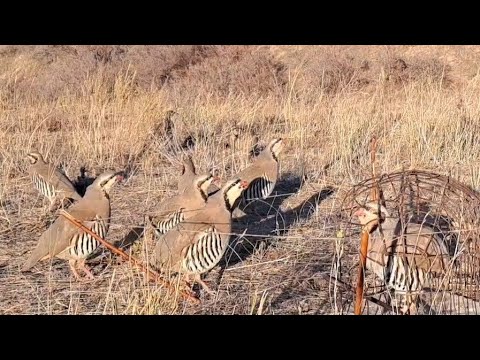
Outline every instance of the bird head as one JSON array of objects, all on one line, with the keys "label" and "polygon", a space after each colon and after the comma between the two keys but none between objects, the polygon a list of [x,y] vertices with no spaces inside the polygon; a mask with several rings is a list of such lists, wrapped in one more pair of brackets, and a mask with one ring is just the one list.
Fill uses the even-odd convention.
[{"label": "bird head", "polygon": [[45,161],[42,155],[38,152],[31,152],[27,154],[26,157],[32,165],[36,164],[37,162],[44,163],[45,163]]},{"label": "bird head", "polygon": [[353,214],[353,215],[358,217],[359,221],[362,226],[366,227],[369,232],[373,230],[375,226],[378,226],[379,222],[383,222],[389,215],[387,209],[383,206],[376,202],[369,202],[364,205],[359,207]]},{"label": "bird head", "polygon": [[115,183],[122,181],[124,177],[123,172],[108,171],[99,175],[92,184],[88,187],[87,191],[90,189],[101,190],[107,195],[109,194],[110,190]]}]

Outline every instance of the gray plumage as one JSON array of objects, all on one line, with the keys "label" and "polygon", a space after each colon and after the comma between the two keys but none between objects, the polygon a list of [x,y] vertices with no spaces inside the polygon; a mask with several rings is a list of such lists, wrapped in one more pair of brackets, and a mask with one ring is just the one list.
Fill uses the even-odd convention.
[{"label": "gray plumage", "polygon": [[283,148],[283,141],[280,137],[272,140],[260,153],[255,159],[252,164],[234,176],[234,178],[240,178],[248,182],[249,184],[248,188],[242,193],[241,202],[245,205],[256,199],[265,199],[270,196],[276,184],[279,174],[279,161],[278,157]]},{"label": "gray plumage", "polygon": [[[71,223],[64,216],[59,216],[55,221],[41,236],[36,247],[23,266],[22,271],[27,271],[39,261],[54,257],[69,260],[70,265],[75,276],[78,277],[75,266],[78,261],[85,272],[90,278],[91,275],[85,267],[85,260],[99,245],[98,241]],[[68,210],[69,214],[103,238],[105,238],[108,231],[110,220],[110,205],[109,192],[111,188],[122,177],[113,171],[109,171],[98,176],[92,184],[88,187],[84,197],[74,204]]]},{"label": "gray plumage", "polygon": [[28,172],[36,189],[43,195],[48,198],[52,204],[57,195],[75,200],[80,200],[82,197],[77,192],[74,186],[65,174],[64,174],[52,164],[46,162],[41,154],[37,152],[31,152],[27,156],[31,164],[28,170]]},{"label": "gray plumage", "polygon": [[[380,206],[380,211],[377,203],[371,201],[354,213],[370,233],[366,267],[372,271],[391,289],[403,296],[407,303],[405,309],[414,310],[416,295],[424,288],[432,285],[432,281],[435,277],[446,273],[450,258],[446,245],[430,226],[413,223],[408,223],[405,229],[401,229],[400,219],[391,217],[385,207]],[[380,219],[381,227],[377,225]]]},{"label": "gray plumage", "polygon": [[156,212],[153,216],[147,218],[147,223],[152,226],[157,237],[164,234],[182,222],[188,219],[205,206],[208,196],[207,190],[211,184],[216,178],[210,174],[204,174],[200,175],[193,175],[188,177],[189,181],[184,183],[185,188],[175,196],[164,199],[158,206]]},{"label": "gray plumage", "polygon": [[195,281],[201,284],[205,290],[210,291],[208,287],[201,279],[201,275],[214,267],[222,258],[229,242],[231,231],[231,214],[235,202],[249,183],[238,179],[233,179],[226,183],[220,191],[210,197],[202,210],[195,213],[187,222],[181,223],[178,227],[171,230],[161,237],[157,242],[155,249],[156,263],[163,269],[167,268],[185,274],[187,278],[193,275]]}]

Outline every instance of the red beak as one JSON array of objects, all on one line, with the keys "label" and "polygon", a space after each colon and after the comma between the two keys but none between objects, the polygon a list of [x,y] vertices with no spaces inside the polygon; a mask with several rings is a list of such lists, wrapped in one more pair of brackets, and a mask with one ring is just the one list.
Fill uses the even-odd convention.
[{"label": "red beak", "polygon": [[243,189],[246,189],[248,187],[249,183],[247,181],[243,180],[242,180],[240,184]]}]

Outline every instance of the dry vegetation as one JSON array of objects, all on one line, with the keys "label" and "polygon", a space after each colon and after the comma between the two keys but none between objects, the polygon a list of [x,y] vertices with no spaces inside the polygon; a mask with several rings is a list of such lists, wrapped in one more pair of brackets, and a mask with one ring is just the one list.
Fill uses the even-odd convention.
[{"label": "dry vegetation", "polygon": [[[469,46],[1,46],[0,57],[0,314],[99,314],[321,314],[352,313],[352,293],[338,294],[328,277],[336,265],[332,260],[339,249],[335,234],[342,226],[337,207],[342,191],[370,174],[368,144],[372,135],[379,136],[379,172],[411,167],[430,169],[453,176],[478,189],[480,185],[480,142],[477,135],[480,129],[480,47]],[[86,284],[74,281],[65,262],[37,265],[33,273],[19,273],[22,264],[51,219],[26,174],[25,153],[37,148],[75,180],[81,180],[80,169],[85,167],[87,179],[106,169],[128,169],[128,180],[114,189],[112,196],[112,223],[107,240],[120,243],[136,227],[143,224],[143,214],[154,209],[157,202],[174,190],[181,154],[190,150],[199,169],[217,169],[223,180],[247,165],[253,145],[267,142],[276,135],[287,139],[287,146],[281,157],[282,179],[269,202],[273,204],[267,216],[249,218],[234,225],[238,235],[226,260],[205,278],[217,291],[214,297],[201,293],[201,306],[179,301],[156,284],[147,284],[139,271],[105,253],[90,261],[97,279]],[[153,244],[142,238],[126,249],[142,257]]]}]

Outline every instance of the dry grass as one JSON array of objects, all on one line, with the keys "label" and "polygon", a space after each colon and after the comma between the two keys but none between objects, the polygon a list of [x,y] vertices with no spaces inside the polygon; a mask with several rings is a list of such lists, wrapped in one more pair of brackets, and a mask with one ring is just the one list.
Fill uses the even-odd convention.
[{"label": "dry grass", "polygon": [[[327,314],[352,312],[339,302],[351,301],[353,294],[333,288],[328,279],[341,248],[335,235],[339,227],[337,203],[342,190],[370,175],[368,143],[373,134],[379,136],[379,171],[384,172],[412,166],[451,174],[475,188],[480,188],[480,142],[476,135],[480,129],[480,78],[478,74],[479,47],[468,46],[328,46],[324,47],[294,46],[44,46],[0,47],[0,249],[0,313],[95,314]],[[125,184],[116,187],[112,195],[112,223],[107,240],[120,242],[135,227],[142,224],[144,213],[155,209],[155,204],[174,190],[181,152],[192,151],[198,169],[216,168],[224,180],[248,164],[250,151],[257,142],[265,143],[277,135],[288,139],[287,147],[281,156],[282,177],[267,217],[251,217],[235,224],[235,234],[247,233],[233,243],[225,262],[205,278],[218,292],[212,297],[202,293],[202,305],[187,304],[154,284],[147,284],[139,271],[104,254],[91,261],[97,280],[87,283],[73,282],[65,262],[38,265],[34,273],[23,274],[18,270],[51,218],[44,213],[42,201],[26,176],[25,153],[37,148],[76,181],[83,166],[90,178],[107,169],[128,169],[129,176]],[[139,239],[129,250],[144,255],[150,253],[151,241]]]}]

